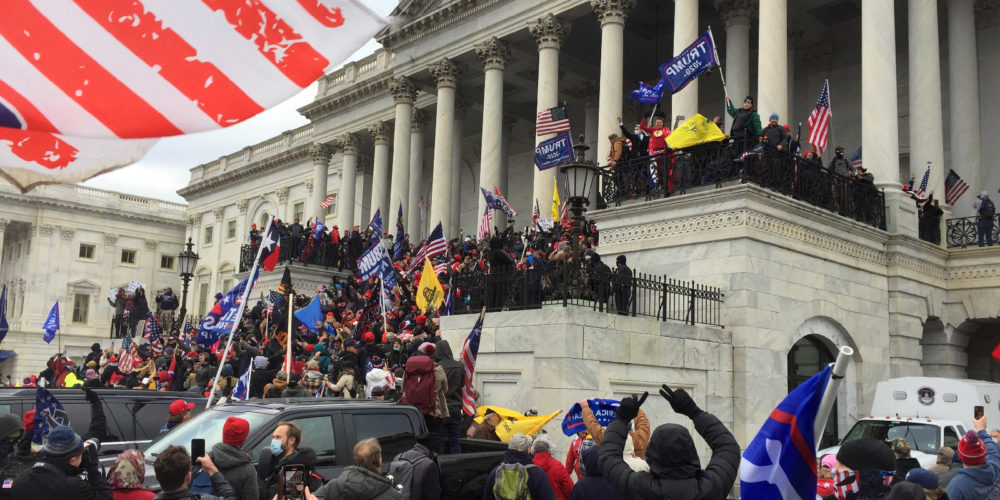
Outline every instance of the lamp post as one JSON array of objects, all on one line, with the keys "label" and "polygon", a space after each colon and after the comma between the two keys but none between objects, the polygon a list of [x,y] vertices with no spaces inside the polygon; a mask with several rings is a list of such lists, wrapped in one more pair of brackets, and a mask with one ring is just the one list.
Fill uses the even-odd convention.
[{"label": "lamp post", "polygon": [[570,215],[572,227],[570,239],[574,257],[578,257],[580,249],[579,238],[583,233],[583,219],[584,205],[590,205],[590,196],[594,188],[594,183],[602,171],[591,161],[586,160],[585,155],[589,147],[584,144],[584,138],[581,134],[577,145],[573,146],[575,159],[560,166],[560,172],[566,175],[566,180],[568,196],[567,203]]},{"label": "lamp post", "polygon": [[192,251],[193,243],[190,236],[185,249],[178,256],[178,262],[183,285],[182,286],[182,298],[180,310],[180,318],[182,329],[186,318],[186,303],[189,283],[193,275],[196,264],[199,259],[199,255]]}]

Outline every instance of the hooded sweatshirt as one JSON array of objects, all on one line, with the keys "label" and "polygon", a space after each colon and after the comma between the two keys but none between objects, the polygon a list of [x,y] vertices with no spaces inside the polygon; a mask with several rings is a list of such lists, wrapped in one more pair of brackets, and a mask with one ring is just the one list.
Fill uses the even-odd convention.
[{"label": "hooded sweatshirt", "polygon": [[955,453],[953,448],[947,446],[939,448],[937,455],[937,460],[935,465],[927,468],[932,472],[938,475],[948,471],[951,465],[952,459]]},{"label": "hooded sweatshirt", "polygon": [[223,443],[216,443],[209,454],[213,462],[235,491],[239,500],[254,500],[258,498],[258,487],[256,470],[249,454],[229,444]]},{"label": "hooded sweatshirt", "polygon": [[573,487],[568,500],[618,500],[621,498],[615,490],[603,477],[598,463],[599,453],[599,448],[595,446],[584,451],[581,457],[582,467],[585,471],[585,477],[579,480]]},{"label": "hooded sweatshirt", "polygon": [[347,466],[337,478],[325,484],[313,494],[317,497],[331,500],[345,498],[364,500],[385,500],[402,499],[402,496],[385,477],[367,469],[356,466]]},{"label": "hooded sweatshirt", "polygon": [[984,465],[964,468],[958,471],[957,475],[948,483],[947,490],[948,498],[952,500],[964,500],[997,498],[1000,493],[1000,449],[987,431],[981,429],[977,434],[986,447],[986,457]]}]

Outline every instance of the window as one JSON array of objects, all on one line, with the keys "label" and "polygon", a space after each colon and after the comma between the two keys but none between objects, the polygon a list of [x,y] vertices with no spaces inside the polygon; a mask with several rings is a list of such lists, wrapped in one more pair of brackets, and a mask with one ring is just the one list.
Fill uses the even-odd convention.
[{"label": "window", "polygon": [[228,278],[223,280],[223,285],[222,290],[226,291],[227,292],[234,287],[234,281],[232,278]]},{"label": "window", "polygon": [[121,253],[121,263],[123,264],[136,265],[136,250],[131,250],[123,249]]},{"label": "window", "polygon": [[[294,418],[290,420],[301,428],[302,441],[301,445],[312,448],[316,452],[318,465],[334,465],[336,461],[336,450],[334,432],[330,416],[314,416],[312,417]],[[249,453],[254,461],[259,461],[261,452],[269,446],[275,428],[272,428],[262,441],[256,444]]]},{"label": "window", "polygon": [[90,244],[79,244],[79,253],[78,255],[80,259],[93,260],[94,256],[95,246]]},{"label": "window", "polygon": [[207,308],[209,296],[209,287],[208,283],[201,283],[199,286],[199,316],[204,317],[207,311]]},{"label": "window", "polygon": [[959,442],[959,435],[952,426],[946,426],[944,432],[944,439],[943,446],[952,447],[953,449],[957,449]]},{"label": "window", "polygon": [[88,319],[89,305],[89,295],[79,293],[74,295],[72,322],[80,324],[86,324]]},{"label": "window", "polygon": [[211,245],[213,240],[214,234],[214,226],[209,226],[204,228],[204,236],[203,245]]},{"label": "window", "polygon": [[302,220],[304,216],[304,202],[295,203],[293,207],[294,219]]},{"label": "window", "polygon": [[236,238],[237,224],[236,219],[227,221],[226,229],[226,236],[227,240],[232,240]]},{"label": "window", "polygon": [[161,261],[160,265],[161,269],[170,270],[174,269],[174,257],[166,255],[161,255]]},{"label": "window", "polygon": [[353,415],[356,438],[358,441],[369,438],[375,438],[379,440],[384,456],[394,456],[412,447],[412,439],[415,431],[411,422],[405,414],[389,414],[359,413]]}]

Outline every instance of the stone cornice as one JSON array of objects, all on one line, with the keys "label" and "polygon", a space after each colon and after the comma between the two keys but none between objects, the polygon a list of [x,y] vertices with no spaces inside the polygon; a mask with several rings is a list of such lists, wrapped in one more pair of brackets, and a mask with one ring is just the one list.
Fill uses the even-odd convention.
[{"label": "stone cornice", "polygon": [[22,205],[33,209],[46,208],[66,211],[72,213],[76,216],[85,215],[94,215],[102,218],[113,219],[122,219],[159,224],[166,224],[181,227],[185,224],[182,220],[158,216],[137,210],[133,211],[110,209],[76,202],[53,198],[47,198],[22,195],[17,193],[0,192],[0,206]]},{"label": "stone cornice", "polygon": [[290,163],[311,157],[310,150],[311,144],[300,145],[266,158],[259,160],[222,175],[218,175],[189,185],[179,190],[178,194],[188,199],[215,190],[244,182],[249,178],[256,178],[281,167],[286,166]]},{"label": "stone cornice", "polygon": [[484,10],[496,5],[502,4],[504,0],[457,0],[418,18],[395,30],[391,25],[387,27],[374,38],[390,51],[409,44],[460,23],[479,14]]},{"label": "stone cornice", "polygon": [[298,109],[299,113],[314,122],[321,120],[329,114],[342,111],[345,107],[358,104],[386,95],[389,89],[389,82],[393,80],[391,76],[383,76],[380,78],[359,83],[340,93],[324,97]]}]

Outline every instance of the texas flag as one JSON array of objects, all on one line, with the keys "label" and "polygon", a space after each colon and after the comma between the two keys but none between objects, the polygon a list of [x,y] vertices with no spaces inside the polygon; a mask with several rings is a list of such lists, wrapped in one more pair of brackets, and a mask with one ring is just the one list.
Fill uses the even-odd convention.
[{"label": "texas flag", "polygon": [[49,182],[78,182],[140,159],[158,138],[216,129],[239,123],[289,98],[339,65],[387,23],[357,0],[89,0],[85,1],[7,0],[0,20],[0,133],[0,174],[23,190]]},{"label": "texas flag", "polygon": [[260,257],[261,267],[266,271],[273,271],[278,261],[280,250],[280,235],[272,219],[269,223],[261,242]]},{"label": "texas flag", "polygon": [[768,499],[815,499],[817,490],[817,472],[814,425],[818,409],[832,372],[832,366],[828,366],[791,391],[773,412],[744,452],[740,466],[741,498],[745,500]]}]

